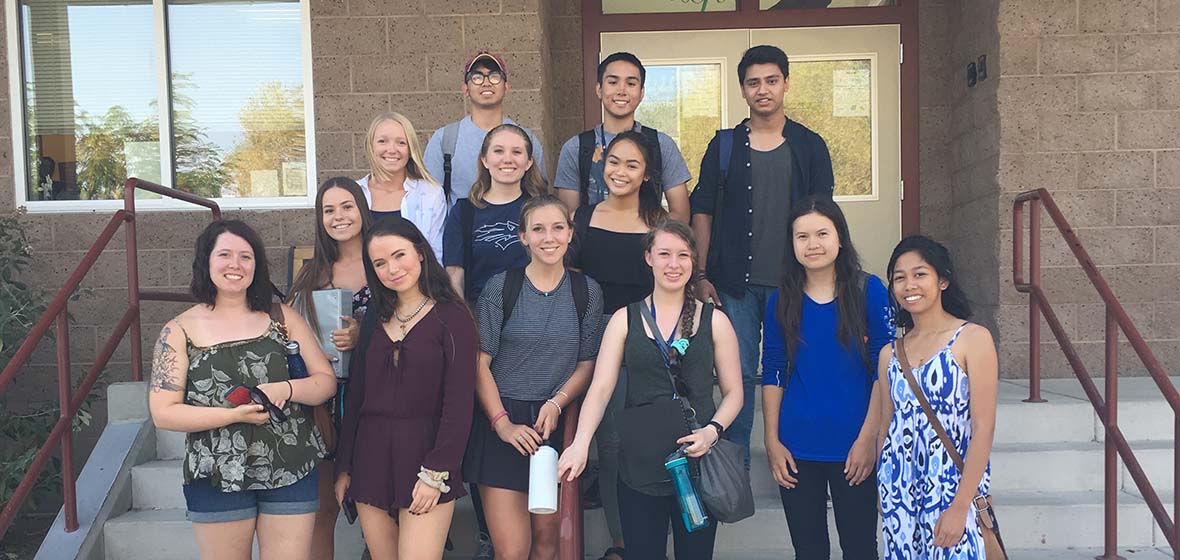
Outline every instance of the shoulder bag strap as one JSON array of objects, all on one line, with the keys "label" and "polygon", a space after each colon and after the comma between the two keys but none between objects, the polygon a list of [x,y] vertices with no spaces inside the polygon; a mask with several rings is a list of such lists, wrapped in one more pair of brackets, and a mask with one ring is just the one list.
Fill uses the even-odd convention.
[{"label": "shoulder bag strap", "polygon": [[270,319],[279,325],[282,336],[285,341],[290,339],[281,305],[279,302],[272,302],[268,312]]},{"label": "shoulder bag strap", "polygon": [[897,355],[904,375],[912,391],[915,395],[929,421],[945,448],[952,461],[962,474],[965,469],[964,462],[944,428],[931,407],[924,392],[913,375],[910,363],[904,349],[904,337],[897,339],[896,345]]}]

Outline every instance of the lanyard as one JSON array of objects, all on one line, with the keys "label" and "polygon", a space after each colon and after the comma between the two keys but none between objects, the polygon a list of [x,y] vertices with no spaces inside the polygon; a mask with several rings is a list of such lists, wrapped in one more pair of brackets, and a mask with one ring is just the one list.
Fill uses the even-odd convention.
[{"label": "lanyard", "polygon": [[[661,357],[666,367],[671,371],[671,365],[668,359],[668,355],[669,349],[675,339],[675,326],[669,337],[665,340],[659,329],[656,319],[656,309],[653,299],[648,308],[650,312],[651,320],[650,325],[657,347],[660,351]],[[681,314],[683,313],[684,303],[682,303]]]}]

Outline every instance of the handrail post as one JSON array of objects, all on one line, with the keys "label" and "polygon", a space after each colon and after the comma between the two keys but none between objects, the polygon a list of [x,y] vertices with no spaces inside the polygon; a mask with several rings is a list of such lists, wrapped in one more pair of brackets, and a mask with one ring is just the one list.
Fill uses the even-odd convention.
[{"label": "handrail post", "polygon": [[128,308],[134,310],[134,315],[129,329],[130,337],[129,344],[130,351],[132,380],[137,382],[143,380],[142,367],[143,358],[142,351],[139,281],[135,204],[133,180],[128,180],[124,188],[124,203],[126,212],[125,235],[125,246],[127,265],[128,301]]},{"label": "handrail post", "polygon": [[70,388],[72,384],[70,358],[68,304],[63,306],[56,319],[56,338],[59,408],[59,417],[67,423],[61,438],[61,461],[63,492],[63,508],[65,516],[65,532],[75,532],[79,527],[77,512],[75,479],[73,470],[72,439],[72,416]]},{"label": "handrail post", "polygon": [[1120,332],[1116,317],[1108,304],[1105,308],[1105,416],[1104,475],[1104,551],[1102,556],[1096,557],[1100,560],[1118,560],[1122,558],[1117,551],[1118,499],[1118,450],[1114,439],[1111,435],[1118,425],[1118,345]]},{"label": "handrail post", "polygon": [[[1029,291],[1029,373],[1030,377],[1029,396],[1024,402],[1035,403],[1043,403],[1047,401],[1041,397],[1041,375],[1040,342],[1041,327],[1040,320],[1040,307],[1041,303],[1037,289]],[[1030,286],[1039,288],[1041,283],[1040,253],[1041,245],[1040,231],[1041,227],[1041,213],[1040,200],[1035,198],[1030,201],[1029,222],[1030,231],[1029,238],[1029,257],[1028,280]],[[1022,227],[1022,224],[1013,223],[1014,228]]]}]

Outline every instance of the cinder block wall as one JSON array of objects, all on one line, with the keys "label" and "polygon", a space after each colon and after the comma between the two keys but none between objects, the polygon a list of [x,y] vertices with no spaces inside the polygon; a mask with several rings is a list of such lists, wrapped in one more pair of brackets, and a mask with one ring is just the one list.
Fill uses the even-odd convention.
[{"label": "cinder block wall", "polygon": [[[1002,343],[1002,368],[1008,372],[1027,372],[1027,298],[1011,288],[1011,201],[1019,191],[1047,187],[1077,232],[1091,255],[1162,363],[1175,365],[1180,355],[1180,234],[1180,90],[1180,0],[1002,0],[998,20],[1001,59],[998,102],[1001,124],[999,147],[1000,291],[998,320]],[[1055,230],[1045,232],[1042,248],[1043,280],[1048,296],[1092,374],[1102,375],[1104,311],[1096,292]],[[1043,363],[1047,374],[1067,374],[1064,359],[1046,326],[1043,330]],[[1120,346],[1120,371],[1133,374],[1146,371],[1126,342]]]}]

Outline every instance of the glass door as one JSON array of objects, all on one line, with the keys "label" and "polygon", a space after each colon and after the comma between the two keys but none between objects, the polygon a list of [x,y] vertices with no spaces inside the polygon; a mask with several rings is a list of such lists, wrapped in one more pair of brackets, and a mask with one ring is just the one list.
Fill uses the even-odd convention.
[{"label": "glass door", "polygon": [[664,131],[676,139],[694,177],[688,188],[694,188],[701,157],[715,129],[734,126],[749,114],[740,92],[736,67],[744,50],[753,45],[772,44],[781,47],[790,56],[790,78],[785,113],[821,135],[829,146],[836,180],[835,196],[848,218],[854,240],[866,270],[883,277],[889,254],[901,236],[900,33],[898,25],[870,26],[775,29],[609,33],[600,34],[602,56],[622,49],[638,55],[648,69],[645,100],[637,112],[637,120]]}]

